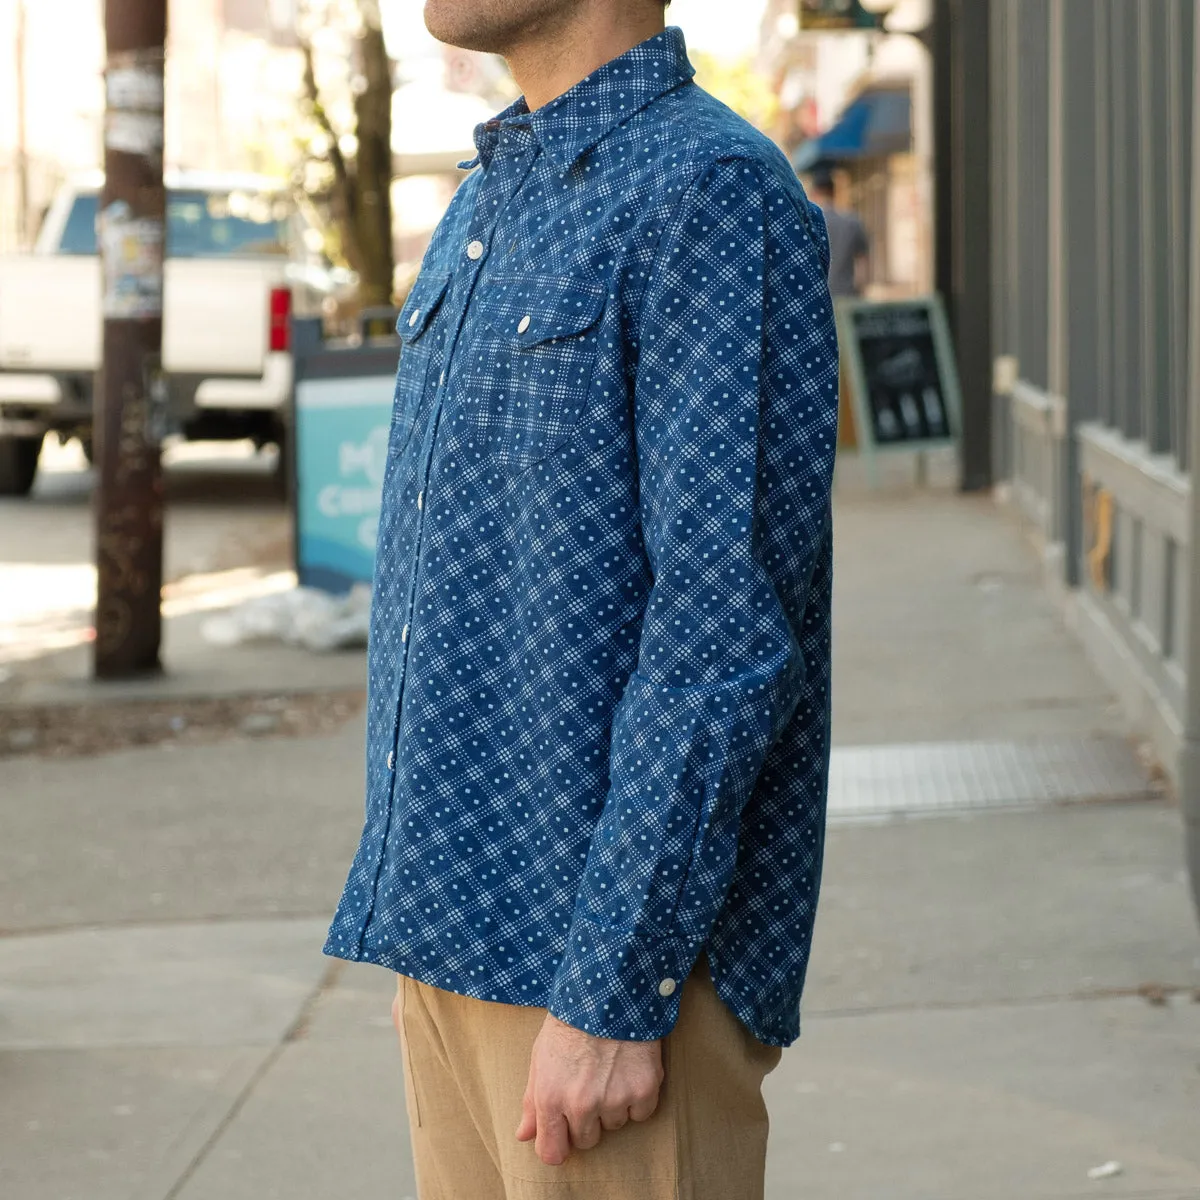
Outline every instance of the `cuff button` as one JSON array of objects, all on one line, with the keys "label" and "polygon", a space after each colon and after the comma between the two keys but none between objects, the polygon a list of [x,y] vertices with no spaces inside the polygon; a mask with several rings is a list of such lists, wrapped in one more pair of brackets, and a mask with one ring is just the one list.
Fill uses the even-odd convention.
[{"label": "cuff button", "polygon": [[667,977],[663,979],[658,986],[659,994],[663,997],[669,997],[675,992],[677,985],[675,979]]}]

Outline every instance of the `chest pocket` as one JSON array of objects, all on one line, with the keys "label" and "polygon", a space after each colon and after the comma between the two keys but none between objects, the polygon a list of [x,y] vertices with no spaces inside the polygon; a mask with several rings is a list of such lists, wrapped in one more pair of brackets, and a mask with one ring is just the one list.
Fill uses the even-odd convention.
[{"label": "chest pocket", "polygon": [[599,338],[598,329],[607,294],[602,285],[581,278],[511,274],[494,276],[481,282],[473,301],[479,331],[469,355],[469,374],[460,412],[470,449],[492,460],[524,468],[538,462],[569,441],[587,406],[595,372]]},{"label": "chest pocket", "polygon": [[423,272],[414,284],[397,320],[396,328],[402,344],[393,400],[389,445],[391,454],[398,454],[405,449],[414,429],[419,408],[427,386],[431,364],[440,347],[441,340],[434,319],[445,295],[450,277],[448,273],[432,274]]}]

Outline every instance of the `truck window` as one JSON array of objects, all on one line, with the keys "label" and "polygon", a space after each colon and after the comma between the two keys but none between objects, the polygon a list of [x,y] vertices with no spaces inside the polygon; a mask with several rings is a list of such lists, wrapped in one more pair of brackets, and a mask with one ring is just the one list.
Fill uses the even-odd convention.
[{"label": "truck window", "polygon": [[95,226],[98,197],[94,194],[79,194],[75,199],[65,224],[59,246],[58,253],[65,255],[94,255],[98,253]]},{"label": "truck window", "polygon": [[[198,191],[170,191],[168,198],[168,258],[211,258],[287,254],[289,205],[284,198],[248,193],[217,193]],[[99,198],[94,194],[80,194],[74,201],[65,224],[58,252],[65,255],[93,255],[98,253],[95,225]]]},{"label": "truck window", "polygon": [[288,250],[287,234],[289,206],[284,199],[261,194],[183,191],[170,193],[168,200],[168,253],[169,257],[212,258],[235,256],[286,255]]}]

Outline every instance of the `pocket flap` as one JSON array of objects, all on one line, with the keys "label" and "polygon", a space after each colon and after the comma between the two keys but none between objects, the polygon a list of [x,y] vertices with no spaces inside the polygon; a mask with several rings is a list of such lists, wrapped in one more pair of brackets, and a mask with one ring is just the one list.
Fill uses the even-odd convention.
[{"label": "pocket flap", "polygon": [[423,271],[414,284],[397,319],[396,330],[402,341],[407,344],[417,341],[424,332],[444,297],[450,277],[449,273],[431,274]]},{"label": "pocket flap", "polygon": [[506,275],[492,278],[481,288],[480,301],[488,323],[493,331],[507,338],[515,349],[528,348],[584,333],[599,320],[606,301],[606,290],[599,284],[576,277],[529,275]]}]

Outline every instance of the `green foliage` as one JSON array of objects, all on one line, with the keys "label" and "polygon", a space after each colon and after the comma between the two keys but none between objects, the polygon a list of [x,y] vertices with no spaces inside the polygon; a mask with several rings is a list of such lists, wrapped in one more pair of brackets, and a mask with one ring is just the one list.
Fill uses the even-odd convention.
[{"label": "green foliage", "polygon": [[760,129],[767,130],[772,127],[778,112],[778,100],[767,79],[755,68],[752,56],[745,55],[737,59],[723,59],[705,52],[690,52],[690,57],[697,71],[695,82]]}]

